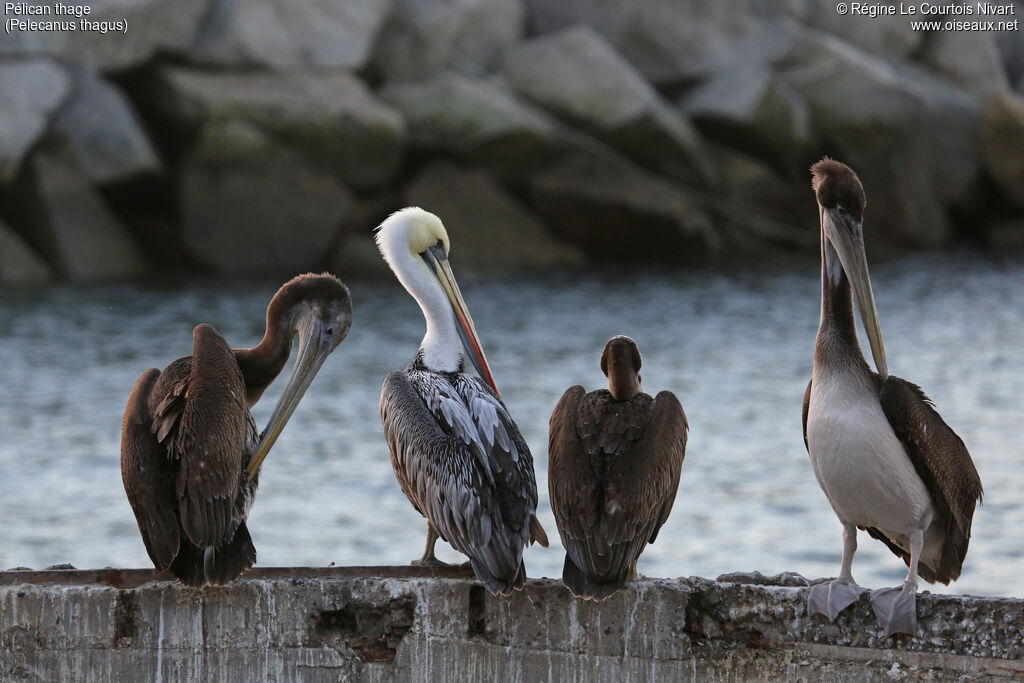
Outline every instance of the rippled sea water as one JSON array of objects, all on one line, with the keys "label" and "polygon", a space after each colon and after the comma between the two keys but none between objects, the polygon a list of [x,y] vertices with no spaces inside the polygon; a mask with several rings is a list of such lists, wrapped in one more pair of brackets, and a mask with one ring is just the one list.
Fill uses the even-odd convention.
[{"label": "rippled sea water", "polygon": [[[640,572],[649,576],[713,576],[733,570],[796,571],[810,577],[835,576],[841,559],[841,528],[813,476],[801,435],[801,401],[810,373],[820,294],[817,265],[741,273],[700,271],[563,274],[460,281],[503,395],[534,453],[540,492],[539,516],[553,542],[551,549],[529,548],[525,560],[530,576],[560,576],[563,555],[546,495],[547,420],[562,391],[577,382],[592,390],[604,384],[598,361],[605,339],[618,333],[633,336],[642,351],[645,390],[677,392],[692,427],[676,505],[658,540],[640,559]],[[265,308],[279,282],[201,283],[178,286],[75,286],[36,291],[0,291],[0,568],[71,563],[77,567],[150,567],[119,477],[119,429],[127,394],[143,370],[191,353],[192,326],[211,322],[233,346],[252,346],[262,334]],[[969,447],[985,485],[985,502],[975,515],[974,534],[962,578],[951,587],[922,587],[935,591],[1024,597],[1024,258],[953,251],[876,264],[872,271],[891,372],[921,384]],[[263,566],[404,564],[421,554],[426,525],[403,496],[392,472],[376,406],[383,376],[409,362],[424,332],[420,311],[396,282],[350,282],[355,309],[353,331],[325,365],[267,461],[249,525]],[[866,586],[897,585],[907,573],[903,562],[862,532],[853,574]],[[287,377],[288,368],[253,412],[262,428]],[[439,543],[440,558],[456,561],[461,556]]]}]

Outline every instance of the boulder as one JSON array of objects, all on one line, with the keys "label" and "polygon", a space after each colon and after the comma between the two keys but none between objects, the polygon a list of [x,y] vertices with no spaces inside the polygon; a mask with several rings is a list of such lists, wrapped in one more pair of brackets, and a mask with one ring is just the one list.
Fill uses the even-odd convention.
[{"label": "boulder", "polygon": [[187,155],[182,163],[180,184],[183,239],[186,249],[198,261],[219,272],[234,274],[285,274],[317,267],[326,256],[351,208],[351,193],[330,174],[311,167],[293,152],[281,146],[246,121],[207,124],[198,146]]},{"label": "boulder", "polygon": [[[1021,31],[1003,31],[996,34],[996,42],[1009,84],[1020,94],[1024,94],[1024,39],[1022,39]],[[1015,0],[1015,15],[1024,19],[1024,0]]]},{"label": "boulder", "polygon": [[498,55],[517,41],[522,33],[523,9],[519,0],[395,0],[395,5],[377,41],[372,62],[380,76],[387,80],[419,80],[446,69],[473,75],[486,74]]},{"label": "boulder", "polygon": [[138,175],[159,172],[160,163],[128,99],[115,87],[87,68],[75,65],[69,67],[73,80],[70,97],[53,119],[51,136],[58,147],[70,158],[89,181],[96,184],[104,184],[126,180]]},{"label": "boulder", "polygon": [[334,0],[305,0],[299,3],[288,0],[210,0],[210,7],[190,53],[191,57],[201,62],[234,66],[257,66],[279,69],[302,67],[351,69],[362,67],[368,59],[377,34],[392,7],[392,0],[360,0],[356,2],[338,2]]},{"label": "boulder", "polygon": [[545,34],[579,24],[589,25],[602,35],[648,80],[659,86],[666,86],[689,83],[730,67],[765,63],[785,51],[801,28],[787,13],[783,3],[767,3],[756,0],[721,2],[717,0],[695,0],[686,4],[684,12],[677,0],[646,0],[642,2],[610,2],[606,0],[526,0],[528,27],[531,33]]},{"label": "boulder", "polygon": [[536,269],[582,265],[583,257],[577,250],[552,239],[538,219],[485,173],[475,169],[463,168],[447,162],[437,162],[424,168],[403,193],[403,204],[421,206],[438,215],[443,221],[452,241],[452,254],[460,271],[492,272],[502,270]]},{"label": "boulder", "polygon": [[670,107],[653,88],[602,38],[588,27],[575,27],[529,41],[511,50],[503,60],[502,72],[508,82],[522,96],[555,115],[585,130],[642,162],[687,181],[709,183],[713,167],[702,146],[698,135],[684,116]]},{"label": "boulder", "polygon": [[304,72],[285,74],[261,72],[239,73],[216,73],[186,69],[166,68],[148,86],[147,100],[159,116],[184,133],[230,121],[246,122],[294,150],[312,163],[337,174],[347,183],[360,188],[382,185],[393,178],[401,163],[405,140],[405,125],[399,113],[376,98],[359,79],[345,72],[322,73]]},{"label": "boulder", "polygon": [[872,55],[896,59],[906,59],[915,53],[925,39],[925,32],[912,30],[911,20],[928,20],[934,17],[916,15],[912,17],[898,14],[880,14],[874,17],[862,14],[839,14],[836,10],[837,2],[812,0],[806,4],[806,11],[801,18],[806,24],[832,35]]},{"label": "boulder", "polygon": [[734,241],[749,250],[762,248],[766,244],[816,251],[819,242],[818,217],[809,183],[802,174],[799,182],[791,182],[761,160],[726,149],[717,149],[714,155],[722,170],[724,191],[723,200],[716,205],[716,212],[735,237]]},{"label": "boulder", "polygon": [[[160,51],[182,54],[190,48],[207,10],[208,0],[177,0],[170,2],[159,0],[81,0],[64,5],[89,6],[90,14],[72,20],[76,21],[87,20],[92,30],[56,31],[15,31],[5,36],[5,42],[0,44],[0,54],[47,54],[102,70],[118,70],[140,65]],[[35,16],[31,19],[59,20],[64,18],[55,16],[41,17]],[[35,5],[53,5],[53,3],[30,2]]]},{"label": "boulder", "polygon": [[35,188],[34,207],[31,213],[38,221],[35,229],[46,249],[50,260],[64,276],[72,280],[90,281],[97,280],[113,280],[142,276],[146,270],[146,261],[127,230],[90,186],[86,178],[70,165],[45,153],[34,155],[30,164]]},{"label": "boulder", "polygon": [[696,201],[677,187],[632,165],[577,153],[530,179],[530,203],[556,237],[574,246],[596,262],[629,263],[703,264],[721,245],[721,240],[708,215]]},{"label": "boulder", "polygon": [[680,100],[679,105],[705,135],[724,145],[758,158],[790,175],[804,172],[806,150],[812,143],[811,125],[806,104],[795,90],[775,75],[771,69],[754,67],[733,69],[718,74],[693,90]]},{"label": "boulder", "polygon": [[46,130],[50,116],[67,97],[70,87],[70,81],[64,69],[49,59],[34,59],[0,64],[0,182],[9,181],[17,174],[24,156]]},{"label": "boulder", "polygon": [[51,280],[52,274],[48,265],[40,256],[21,240],[22,239],[0,220],[0,285],[32,285],[45,284]]},{"label": "boulder", "polygon": [[547,115],[528,104],[518,101],[499,84],[490,80],[471,79],[452,73],[446,73],[424,82],[388,84],[379,95],[403,114],[408,125],[410,141],[416,147],[429,151],[455,154],[486,168],[499,176],[522,177],[566,151],[568,145],[559,129]]},{"label": "boulder", "polygon": [[780,63],[780,78],[806,102],[817,138],[816,157],[827,153],[846,162],[859,172],[868,196],[868,219],[881,242],[899,246],[934,247],[947,243],[952,236],[948,208],[967,199],[980,170],[979,147],[980,108],[974,96],[944,83],[922,71],[874,58],[833,37],[812,35]]},{"label": "boulder", "polygon": [[327,263],[329,270],[345,280],[351,277],[382,278],[393,279],[393,274],[377,248],[374,238],[374,231],[389,215],[405,206],[398,189],[387,189],[377,195],[356,197],[342,236]]},{"label": "boulder", "polygon": [[987,99],[982,119],[982,155],[986,171],[1008,199],[1018,206],[1024,207],[1024,97],[1016,96],[1010,93],[999,93]]},{"label": "boulder", "polygon": [[1001,54],[994,34],[963,31],[939,31],[929,35],[919,57],[923,64],[938,72],[960,87],[980,94],[1009,89],[1009,85]]}]

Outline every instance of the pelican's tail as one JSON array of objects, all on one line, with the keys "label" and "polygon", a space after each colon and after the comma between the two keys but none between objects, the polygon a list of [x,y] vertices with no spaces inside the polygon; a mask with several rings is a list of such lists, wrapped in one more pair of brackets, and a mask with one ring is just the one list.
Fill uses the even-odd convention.
[{"label": "pelican's tail", "polygon": [[626,572],[607,581],[595,581],[588,577],[570,558],[567,553],[564,561],[562,578],[563,582],[576,597],[593,600],[603,600],[621,589],[624,585],[626,578]]},{"label": "pelican's tail", "polygon": [[250,535],[244,522],[237,527],[231,542],[223,546],[216,547],[210,546],[205,549],[203,567],[206,578],[210,584],[221,585],[231,582],[235,579],[244,571],[252,567],[256,559],[256,551]]},{"label": "pelican's tail", "polygon": [[206,581],[203,564],[204,555],[203,550],[192,543],[183,533],[177,554],[168,569],[184,584],[195,587],[202,587]]},{"label": "pelican's tail", "polygon": [[538,543],[545,548],[549,547],[549,542],[545,531],[540,522],[535,515],[531,515],[529,524],[530,534],[530,544]]}]

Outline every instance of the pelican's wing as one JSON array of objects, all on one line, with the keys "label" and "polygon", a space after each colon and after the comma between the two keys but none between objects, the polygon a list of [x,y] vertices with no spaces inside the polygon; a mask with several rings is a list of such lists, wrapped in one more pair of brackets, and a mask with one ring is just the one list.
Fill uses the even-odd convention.
[{"label": "pelican's wing", "polygon": [[123,419],[121,446],[121,471],[126,494],[136,518],[147,551],[155,566],[160,569],[168,569],[178,553],[180,540],[178,519],[175,513],[177,504],[173,483],[173,468],[163,449],[151,433],[152,418],[147,403],[161,373],[156,369],[149,369],[139,378],[130,395]]},{"label": "pelican's wing", "polygon": [[[429,371],[390,372],[382,388],[380,410],[395,472],[406,495],[444,539],[469,557],[476,573],[492,592],[506,593],[521,582],[522,551],[529,537],[529,515],[517,519],[514,514],[533,507],[515,503],[515,496],[506,490],[512,468],[506,471],[504,465],[512,455],[506,452],[504,459],[494,451],[499,443],[515,447],[515,459],[524,457],[507,430],[502,437],[492,431],[491,438],[479,432],[474,417],[457,389],[443,376]],[[534,484],[532,504],[535,508],[536,493]]]},{"label": "pelican's wing", "polygon": [[177,378],[155,409],[153,429],[160,441],[166,445],[168,456],[177,460],[176,492],[181,525],[189,539],[198,547],[216,546],[230,541],[239,522],[235,509],[243,457],[249,437],[248,409],[245,403],[245,385],[233,351],[212,326],[199,324],[194,330],[194,351],[189,364],[179,369]]},{"label": "pelican's wing", "polygon": [[[477,377],[459,373],[454,384],[463,400],[474,423],[477,442],[483,449],[505,524],[513,530],[517,538],[525,532],[528,541],[531,533],[530,527],[537,505],[537,491],[533,458],[526,442],[503,402],[488,384]],[[463,440],[472,439],[472,434],[459,435]]]},{"label": "pelican's wing", "polygon": [[810,380],[805,391],[802,412],[803,436],[805,444],[805,448],[809,451],[809,447],[807,439],[807,425],[809,410],[809,405],[811,393],[811,389],[813,380]]},{"label": "pelican's wing", "polygon": [[[673,505],[684,455],[688,427],[681,405],[672,392],[661,392],[655,400],[643,393],[626,402],[616,402],[605,389],[581,397],[582,388],[575,388],[566,393],[553,415],[550,448],[552,502],[568,556],[591,584],[610,583],[605,593],[595,585],[592,591],[597,598],[608,594],[621,584],[631,563],[638,558],[646,544],[655,540]],[[575,436],[566,428],[555,428],[556,421],[575,426]],[[569,423],[575,405],[575,420]]]},{"label": "pelican's wing", "polygon": [[[890,376],[880,381],[879,398],[884,412],[892,428],[932,497],[932,501],[944,525],[945,540],[939,565],[935,567],[919,563],[919,573],[926,581],[947,583],[958,578],[968,548],[974,511],[983,491],[979,475],[963,442],[942,419],[919,386],[899,378]],[[890,549],[909,563],[909,554],[875,529],[868,529],[872,535],[886,542]]]}]

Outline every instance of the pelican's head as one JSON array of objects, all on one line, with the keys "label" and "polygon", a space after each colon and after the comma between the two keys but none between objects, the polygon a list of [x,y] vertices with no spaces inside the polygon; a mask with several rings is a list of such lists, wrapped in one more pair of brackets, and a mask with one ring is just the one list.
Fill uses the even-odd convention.
[{"label": "pelican's head", "polygon": [[297,335],[299,339],[297,356],[291,376],[277,403],[266,428],[249,462],[247,473],[251,477],[259,468],[327,357],[340,345],[350,331],[352,316],[352,306],[348,288],[336,277],[328,273],[299,275],[283,285],[274,296],[268,309],[268,324],[278,323],[289,340]]},{"label": "pelican's head", "polygon": [[839,273],[836,267],[840,266],[850,281],[869,341],[877,370],[883,378],[887,377],[887,368],[881,331],[868,271],[863,232],[863,220],[866,198],[861,182],[855,172],[843,163],[825,157],[812,166],[812,184],[818,203],[822,238],[838,257],[839,264],[829,263],[831,255],[825,249],[826,269],[834,284],[838,284]]},{"label": "pelican's head", "polygon": [[[450,244],[447,233],[440,219],[435,215],[417,207],[408,207],[392,214],[377,229],[376,240],[382,255],[405,288],[417,300],[428,320],[428,337],[430,333],[429,324],[432,316],[450,316],[471,362],[484,380],[497,392],[496,384],[487,362],[472,319],[453,274],[448,259]],[[448,343],[442,338],[438,343]]]},{"label": "pelican's head", "polygon": [[627,336],[619,335],[607,340],[601,359],[601,370],[609,380],[609,391],[615,400],[620,401],[629,400],[641,392],[641,377],[639,373],[642,365],[642,358],[635,342]]}]

